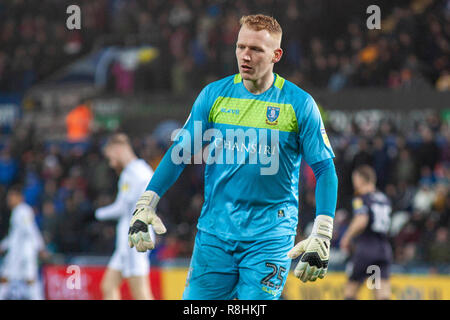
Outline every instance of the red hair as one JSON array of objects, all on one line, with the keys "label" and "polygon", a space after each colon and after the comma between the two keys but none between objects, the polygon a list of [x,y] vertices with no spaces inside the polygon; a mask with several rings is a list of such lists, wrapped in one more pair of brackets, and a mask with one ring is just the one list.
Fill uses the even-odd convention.
[{"label": "red hair", "polygon": [[260,14],[250,15],[244,16],[240,19],[240,23],[241,27],[245,25],[251,29],[256,30],[254,31],[267,30],[271,35],[281,36],[282,32],[281,27],[275,18],[266,15]]}]

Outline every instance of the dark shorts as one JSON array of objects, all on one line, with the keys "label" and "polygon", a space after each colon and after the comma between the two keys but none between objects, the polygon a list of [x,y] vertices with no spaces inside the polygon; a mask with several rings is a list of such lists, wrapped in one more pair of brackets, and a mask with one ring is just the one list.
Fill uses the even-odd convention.
[{"label": "dark shorts", "polygon": [[390,275],[390,269],[392,261],[392,250],[389,243],[385,241],[372,242],[360,243],[357,247],[346,267],[346,272],[350,281],[362,282],[376,273],[379,273],[380,278],[384,280],[389,279]]}]

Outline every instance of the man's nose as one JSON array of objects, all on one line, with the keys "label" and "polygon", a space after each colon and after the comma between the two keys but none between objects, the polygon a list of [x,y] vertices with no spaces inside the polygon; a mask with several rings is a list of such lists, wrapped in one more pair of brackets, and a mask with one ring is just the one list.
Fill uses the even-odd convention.
[{"label": "man's nose", "polygon": [[249,61],[251,60],[251,56],[248,48],[246,48],[241,52],[241,56],[244,61]]}]

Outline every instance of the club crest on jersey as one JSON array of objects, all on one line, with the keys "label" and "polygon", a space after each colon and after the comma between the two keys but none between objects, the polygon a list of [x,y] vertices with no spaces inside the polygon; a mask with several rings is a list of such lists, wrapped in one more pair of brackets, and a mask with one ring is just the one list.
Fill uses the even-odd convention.
[{"label": "club crest on jersey", "polygon": [[330,145],[329,139],[327,135],[326,131],[324,127],[320,127],[322,128],[320,129],[322,137],[324,142],[327,147],[331,148],[331,143]]},{"label": "club crest on jersey", "polygon": [[364,204],[362,199],[358,197],[359,198],[355,198],[352,202],[353,208],[354,210],[358,210],[362,208]]},{"label": "club crest on jersey", "polygon": [[121,191],[123,192],[127,192],[129,189],[129,185],[126,183],[124,183],[121,187]]},{"label": "club crest on jersey", "polygon": [[270,125],[274,125],[278,124],[278,119],[280,112],[280,108],[278,107],[269,106],[267,107],[266,116],[266,123]]}]

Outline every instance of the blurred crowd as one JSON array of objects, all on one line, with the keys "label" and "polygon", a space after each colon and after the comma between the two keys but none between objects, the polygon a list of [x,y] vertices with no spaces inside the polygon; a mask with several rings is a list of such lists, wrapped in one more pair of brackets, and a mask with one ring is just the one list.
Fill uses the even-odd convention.
[{"label": "blurred crowd", "polygon": [[[335,163],[339,180],[339,193],[332,246],[338,251],[340,238],[347,228],[352,215],[352,202],[353,190],[350,178],[352,169],[361,164],[370,164],[375,168],[378,180],[377,187],[388,195],[393,204],[392,225],[390,237],[395,253],[395,263],[402,265],[427,263],[433,267],[450,263],[450,242],[449,233],[450,199],[449,195],[450,171],[450,129],[448,120],[444,121],[438,114],[432,114],[422,121],[415,123],[415,130],[407,131],[401,130],[392,122],[382,121],[377,129],[368,131],[353,124],[348,130],[336,131],[331,127],[328,134],[336,155]],[[0,141],[0,238],[4,237],[7,231],[10,211],[6,207],[4,199],[9,186],[19,182],[24,186],[25,199],[35,210],[37,222],[42,232],[49,251],[66,255],[77,254],[107,255],[112,253],[115,235],[115,221],[105,222],[96,221],[94,215],[95,208],[111,203],[117,191],[117,173],[108,167],[108,163],[101,153],[101,147],[108,136],[101,132],[93,133],[89,139],[80,143],[43,141],[30,126],[18,122],[13,134]],[[170,261],[175,258],[189,257],[192,251],[197,221],[203,201],[203,165],[188,165],[177,181],[162,198],[158,206],[159,213],[167,227],[169,233],[158,238],[158,245],[151,257],[159,261]],[[314,199],[315,179],[311,169],[304,162],[301,168],[299,224],[299,238],[307,235],[315,214],[315,203]],[[158,138],[154,133],[132,138],[133,146],[139,157],[143,158],[155,169],[169,144]]]},{"label": "blurred crowd", "polygon": [[[339,181],[339,191],[332,246],[338,250],[340,240],[347,228],[352,215],[353,188],[351,180],[351,173],[358,165],[369,164],[374,168],[377,176],[377,189],[386,193],[393,206],[391,226],[389,237],[394,250],[394,259],[396,264],[406,266],[420,265],[427,261],[434,271],[450,262],[450,236],[450,122],[445,122],[436,114],[432,114],[422,121],[414,124],[412,130],[400,130],[390,121],[382,121],[376,130],[366,130],[354,124],[344,131],[329,131],[329,137],[336,155],[335,163]],[[303,180],[301,196],[299,221],[300,229],[307,234],[314,218],[315,198],[315,181],[313,171],[308,167],[303,166],[302,172]]]},{"label": "blurred crowd", "polygon": [[[390,121],[382,121],[377,130],[367,130],[353,126],[346,132],[334,132],[330,133],[336,156],[336,166],[339,179],[339,202],[337,207],[335,232],[333,245],[337,245],[347,225],[351,210],[352,189],[351,180],[351,171],[360,164],[368,164],[374,167],[377,177],[377,188],[387,194],[393,204],[392,221],[390,236],[394,250],[395,262],[401,265],[411,265],[426,261],[435,266],[450,262],[449,238],[450,222],[450,122],[434,112],[421,120],[409,125],[408,129],[398,127]],[[408,121],[407,115],[402,122]]]},{"label": "blurred crowd", "polygon": [[[34,126],[19,122],[14,129],[13,134],[4,136],[0,141],[0,238],[5,237],[8,231],[10,212],[6,202],[6,195],[9,187],[19,183],[23,188],[25,201],[33,207],[38,225],[41,230],[48,249],[51,253],[74,254],[91,254],[104,255],[111,254],[114,248],[115,230],[116,221],[101,222],[96,220],[94,214],[95,209],[111,203],[116,199],[118,176],[109,166],[101,151],[108,135],[96,132],[83,141],[44,141],[35,131]],[[171,231],[176,234],[179,241],[190,241],[195,225],[193,220],[202,205],[200,175],[195,173],[199,167],[193,168],[188,167],[184,172],[179,182],[160,203],[159,207],[165,219],[165,223]],[[155,169],[163,155],[165,147],[150,135],[146,137],[132,138],[133,146],[139,157],[143,158]],[[173,237],[170,233],[165,240],[169,244]],[[188,250],[186,245],[181,255],[188,255]],[[193,208],[189,208],[186,203],[192,201]],[[180,189],[183,183],[185,188]]]},{"label": "blurred crowd", "polygon": [[[235,44],[240,18],[243,14],[264,13],[276,17],[284,30],[283,39],[284,57],[277,66],[277,72],[296,83],[301,83],[303,87],[326,87],[332,90],[358,86],[377,86],[393,88],[434,88],[447,91],[450,87],[449,60],[450,42],[450,0],[377,1],[381,9],[381,30],[369,30],[365,24],[369,15],[365,11],[372,1],[284,0],[232,0],[103,0],[53,1],[12,0],[0,3],[0,91],[22,91],[96,48],[111,45],[127,46],[154,45],[160,50],[159,56],[151,68],[138,68],[130,74],[130,91],[167,90],[182,94],[194,88],[198,89],[210,81],[236,72]],[[81,9],[81,30],[66,29],[66,7],[77,3]],[[109,90],[119,90],[117,84],[127,68],[126,63],[118,61],[111,66]]]}]

